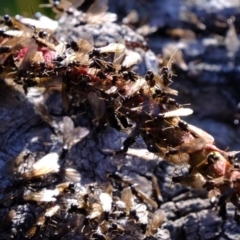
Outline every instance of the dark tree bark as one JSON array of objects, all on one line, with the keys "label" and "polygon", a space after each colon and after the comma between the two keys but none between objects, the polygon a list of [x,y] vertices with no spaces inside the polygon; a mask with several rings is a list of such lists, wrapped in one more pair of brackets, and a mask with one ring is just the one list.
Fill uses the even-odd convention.
[{"label": "dark tree bark", "polygon": [[[235,6],[235,1],[229,1],[229,7],[215,6],[211,13],[207,12],[210,3],[205,2],[201,4],[197,1],[186,1],[182,4],[178,1],[127,1],[110,1],[110,6],[120,17],[131,9],[136,9],[140,14],[140,19],[147,19],[147,23],[158,28],[158,33],[149,36],[149,46],[157,54],[170,47],[170,41],[174,49],[181,45],[187,69],[183,69],[178,64],[176,70],[178,76],[174,80],[173,88],[179,91],[179,103],[191,103],[191,108],[196,112],[190,117],[186,118],[187,121],[205,130],[213,135],[218,146],[223,149],[229,147],[232,151],[239,147],[239,128],[233,121],[239,119],[237,106],[239,99],[239,86],[238,50],[233,50],[224,44],[229,27],[226,20],[234,14],[236,18],[235,25],[239,22],[239,5]],[[79,189],[86,184],[97,182],[100,186],[109,181],[108,174],[118,172],[130,178],[132,183],[137,183],[146,194],[157,201],[154,197],[154,190],[151,175],[156,175],[164,203],[160,206],[166,213],[166,219],[155,237],[159,239],[237,239],[240,233],[240,228],[233,218],[234,208],[231,203],[227,203],[227,215],[225,220],[218,215],[219,207],[211,203],[205,190],[192,189],[172,183],[171,178],[186,170],[182,167],[177,167],[149,153],[143,141],[140,137],[132,148],[138,149],[134,156],[123,154],[113,155],[112,152],[120,149],[127,134],[107,126],[99,134],[94,127],[92,111],[86,112],[87,108],[83,106],[74,116],[74,125],[88,128],[91,134],[72,147],[65,160],[61,162],[62,166],[75,168],[81,175]],[[12,177],[15,167],[11,161],[24,151],[30,151],[33,155],[23,164],[26,169],[37,159],[50,152],[62,153],[62,137],[63,112],[60,92],[42,92],[31,89],[26,97],[20,87],[13,90],[8,81],[0,81],[1,92],[6,94],[0,98],[0,154],[2,199],[11,191],[21,195],[17,189],[7,190],[17,176]],[[75,28],[71,22],[72,16],[63,16],[60,20],[60,25],[56,32],[58,38],[75,40],[89,33],[93,35],[97,46],[103,46],[111,42],[128,40],[145,43],[144,38],[126,26],[121,26],[114,23],[108,23],[97,26],[81,25]],[[12,236],[17,239],[24,239],[24,233],[35,223],[36,217],[43,211],[45,204],[40,205],[26,203],[9,198],[10,204],[2,203],[0,210],[1,223],[0,234],[0,239],[8,239]],[[156,70],[157,64],[156,55],[150,50],[146,51],[138,50],[142,57],[142,63],[136,67],[136,71],[142,75],[150,68]],[[195,37],[190,40],[173,40],[166,30],[175,28],[184,28],[192,31]],[[52,119],[50,124],[37,113],[35,105],[42,100],[47,106]],[[59,239],[90,239],[75,232],[71,235]],[[16,212],[13,223],[9,225],[6,221],[10,209]],[[133,239],[140,238],[137,233],[132,235],[124,234],[115,239]],[[185,19],[183,11],[198,19],[198,23]],[[224,23],[222,28],[213,24],[215,20]],[[45,239],[51,235],[51,229],[46,232]],[[41,235],[35,235],[32,239],[42,239]],[[220,34],[220,40],[212,32]],[[148,212],[154,212],[149,207]],[[62,222],[58,219],[60,227]],[[223,15],[220,19],[218,14]],[[62,212],[61,217],[66,215]]]}]

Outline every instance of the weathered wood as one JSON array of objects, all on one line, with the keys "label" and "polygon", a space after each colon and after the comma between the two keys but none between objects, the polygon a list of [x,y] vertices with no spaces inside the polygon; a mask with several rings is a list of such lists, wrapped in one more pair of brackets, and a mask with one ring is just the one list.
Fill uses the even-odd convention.
[{"label": "weathered wood", "polygon": [[[154,173],[158,179],[164,202],[161,207],[166,213],[166,220],[157,235],[157,239],[235,239],[240,233],[240,228],[233,219],[233,208],[229,204],[227,220],[223,220],[218,216],[218,212],[211,204],[206,192],[190,189],[172,183],[171,177],[177,175],[177,171],[184,171],[184,169],[177,169],[172,165],[155,157],[149,159],[148,152],[140,158],[127,155],[111,155],[111,150],[119,150],[126,135],[107,126],[99,135],[93,130],[92,113],[78,112],[75,117],[75,125],[89,128],[90,133],[87,137],[73,147],[67,156],[63,166],[70,166],[78,170],[81,176],[81,185],[94,182],[102,183],[108,181],[107,174],[117,171],[131,178],[133,183],[138,183],[142,190],[149,195],[153,196],[153,189],[150,175]],[[214,46],[205,44],[206,40],[210,38],[214,41],[215,37],[203,32],[203,35],[192,42],[185,42],[183,49],[184,56],[189,71],[179,71],[173,87],[180,92],[180,103],[190,103],[196,113],[189,121],[212,134],[220,147],[233,149],[239,147],[239,129],[233,123],[237,109],[239,85],[238,80],[239,73],[238,64],[238,52],[234,62],[227,56],[228,52],[219,41]],[[0,187],[3,191],[9,184],[10,174],[14,168],[11,164],[11,160],[16,157],[23,151],[28,150],[38,159],[48,152],[62,152],[62,131],[63,113],[60,93],[54,92],[45,95],[44,101],[53,120],[51,127],[34,109],[36,101],[42,101],[41,94],[32,90],[26,97],[22,91],[11,90],[13,96],[1,98],[0,107],[0,162],[2,179]],[[75,40],[86,32],[94,35],[97,46],[103,46],[107,43],[125,39],[144,42],[143,38],[127,27],[112,23],[108,23],[96,27],[84,25],[74,29],[71,25],[69,19],[63,17],[60,21],[60,25],[56,36]],[[182,7],[178,1],[150,1],[150,3],[145,3],[141,17],[150,16],[147,22],[160,28],[181,26],[182,22],[179,18]],[[4,219],[1,223],[0,232],[0,239],[9,239],[12,234],[17,239],[23,239],[23,234],[35,221],[36,216],[43,210],[44,204],[38,206],[24,203],[18,204],[13,204],[12,209],[16,211],[17,216],[12,225],[7,225],[8,229],[3,227]],[[204,24],[211,30],[212,15],[207,13],[207,3],[201,4],[197,1],[188,1],[185,5],[199,17],[204,16],[206,20]],[[156,56],[150,51],[146,52],[139,50],[144,62],[136,69],[140,74],[144,74],[148,68],[156,68]],[[158,53],[164,48],[171,39],[157,35],[150,38],[150,45]],[[143,9],[141,5],[135,1],[114,1],[116,11],[134,8]],[[214,12],[224,14],[227,18],[236,12],[234,3],[230,8],[226,9],[221,6],[215,6]],[[0,218],[5,217],[9,209],[4,204],[0,211]],[[135,239],[129,233],[115,239]],[[61,239],[87,239],[82,236],[69,236]],[[1,92],[7,92],[9,88],[1,83]],[[141,138],[138,142],[141,148],[146,148]],[[201,59],[201,63],[194,63],[193,59]],[[42,239],[41,236],[36,235],[33,239]],[[1,191],[1,199],[5,196],[5,192]],[[148,61],[151,56],[153,61]],[[177,41],[173,42],[177,47]],[[150,64],[150,66],[146,66],[146,62]],[[36,160],[32,159],[30,164]],[[18,230],[22,228],[22,233]],[[137,145],[133,146],[138,149]]]}]

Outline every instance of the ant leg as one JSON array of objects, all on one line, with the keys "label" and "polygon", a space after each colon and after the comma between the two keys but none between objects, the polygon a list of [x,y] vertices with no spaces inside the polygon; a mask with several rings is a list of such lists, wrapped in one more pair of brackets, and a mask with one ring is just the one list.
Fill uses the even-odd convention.
[{"label": "ant leg", "polygon": [[240,224],[240,213],[238,209],[236,208],[235,207],[234,218],[234,219],[239,226]]},{"label": "ant leg", "polygon": [[[226,203],[225,201],[221,203],[223,204],[220,205],[219,213],[219,216],[221,216],[223,220],[226,220],[227,216]],[[219,201],[220,203],[220,200]]]},{"label": "ant leg", "polygon": [[138,126],[136,126],[132,131],[128,137],[124,140],[122,150],[123,152],[127,152],[128,148],[134,143],[135,143],[135,140],[138,135],[139,135],[140,131]]},{"label": "ant leg", "polygon": [[218,206],[220,207],[219,212],[219,216],[223,217],[221,218],[225,220],[227,217],[226,203],[227,199],[228,199],[232,196],[233,192],[233,188],[229,187],[226,192],[222,195],[221,195],[219,199]]}]

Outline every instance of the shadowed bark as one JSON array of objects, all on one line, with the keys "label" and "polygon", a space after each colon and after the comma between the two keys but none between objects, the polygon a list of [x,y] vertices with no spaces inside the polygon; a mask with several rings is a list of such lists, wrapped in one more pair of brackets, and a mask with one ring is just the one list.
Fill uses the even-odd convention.
[{"label": "shadowed bark", "polygon": [[[239,85],[238,82],[239,70],[237,66],[239,51],[236,51],[234,58],[229,57],[230,50],[222,44],[229,27],[224,30],[212,26],[212,14],[221,13],[226,19],[235,14],[237,23],[239,19],[239,11],[236,12],[234,4],[228,8],[220,7],[210,14],[206,10],[207,3],[200,8],[198,1],[186,1],[187,9],[199,18],[204,17],[203,23],[208,30],[199,30],[196,24],[182,20],[179,16],[184,6],[175,1],[169,1],[163,5],[157,1],[152,1],[139,4],[134,1],[124,1],[114,4],[111,0],[110,5],[121,17],[121,13],[133,8],[141,10],[141,18],[148,17],[147,22],[160,28],[158,33],[149,37],[149,46],[157,53],[167,48],[170,41],[176,48],[180,42],[173,39],[166,33],[166,29],[185,26],[193,31],[196,38],[192,41],[183,40],[183,57],[188,68],[184,70],[178,66],[178,76],[174,80],[174,89],[179,90],[179,103],[191,103],[191,107],[196,113],[185,120],[205,130],[213,135],[218,147],[234,150],[239,146],[239,127],[233,124],[234,120],[239,118],[237,111]],[[227,215],[224,220],[218,215],[219,207],[211,203],[205,190],[192,189],[172,183],[171,178],[186,170],[182,167],[176,167],[148,152],[143,141],[140,137],[132,148],[141,150],[141,157],[135,157],[130,154],[112,154],[115,150],[119,150],[127,136],[125,132],[119,132],[107,125],[99,134],[94,125],[93,121],[94,117],[88,106],[83,104],[73,115],[75,126],[85,127],[90,130],[89,135],[71,148],[65,159],[60,161],[61,167],[72,167],[80,173],[81,180],[77,188],[79,192],[87,184],[97,182],[100,186],[109,181],[108,174],[118,172],[130,178],[132,183],[136,183],[140,186],[141,190],[157,202],[152,181],[152,173],[157,177],[163,200],[161,207],[166,213],[165,221],[153,239],[235,239],[240,233],[240,228],[233,219],[234,209],[233,204],[227,203]],[[29,151],[31,155],[24,163],[25,171],[36,160],[50,152],[56,152],[61,154],[63,145],[63,118],[65,114],[62,108],[61,93],[52,91],[45,93],[37,90],[31,89],[26,97],[22,91],[11,87],[8,82],[1,82],[1,92],[9,93],[0,98],[0,137],[1,195],[2,200],[11,190],[19,197],[1,203],[0,214],[2,220],[0,230],[0,239],[8,239],[12,236],[16,239],[23,239],[25,234],[36,221],[37,216],[42,213],[47,204],[40,204],[26,203],[18,200],[23,193],[12,184],[19,176],[13,176],[16,166],[12,165],[12,160],[25,151]],[[68,40],[75,40],[87,33],[93,34],[96,46],[103,46],[111,42],[129,40],[145,43],[144,38],[125,26],[121,26],[114,23],[108,23],[97,26],[80,25],[75,29],[70,20],[73,16],[63,16],[60,20],[60,25],[56,32],[56,37]],[[157,58],[151,50],[145,51],[138,49],[143,62],[135,68],[140,75],[145,74],[147,69],[157,70]],[[39,101],[45,103],[52,119],[48,123],[36,110],[36,106]],[[128,232],[115,237],[115,239],[144,239],[143,234]],[[90,239],[92,235],[84,236],[76,231],[57,239]],[[36,234],[32,239],[47,239],[59,225],[47,229],[44,236]],[[65,228],[62,219],[67,215],[63,210],[56,220],[61,228]],[[10,209],[15,211],[16,215],[12,224],[8,224],[7,220]],[[223,39],[219,40],[210,33],[214,30],[220,32]],[[46,186],[52,188],[55,184],[50,181]],[[59,199],[64,202],[68,197]],[[130,224],[126,228],[135,228]],[[15,160],[14,164],[22,165]],[[150,206],[147,211],[153,212]],[[74,217],[71,221],[78,222]],[[211,38],[212,44],[207,42]],[[76,222],[71,225],[76,227]],[[116,189],[119,193],[122,189]],[[25,187],[22,191],[27,192]]]}]

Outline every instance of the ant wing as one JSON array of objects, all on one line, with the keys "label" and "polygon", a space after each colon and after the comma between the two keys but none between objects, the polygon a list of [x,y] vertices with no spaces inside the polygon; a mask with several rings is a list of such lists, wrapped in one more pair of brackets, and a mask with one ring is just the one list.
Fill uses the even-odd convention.
[{"label": "ant wing", "polygon": [[85,137],[89,134],[89,130],[86,128],[82,127],[78,127],[74,129],[71,133],[71,135],[67,140],[66,144],[68,149],[69,149],[74,145],[79,142]]},{"label": "ant wing", "polygon": [[85,34],[80,37],[82,38],[78,40],[77,44],[79,48],[79,52],[82,53],[86,54],[93,50],[93,36],[90,34],[85,33]]},{"label": "ant wing", "polygon": [[107,12],[108,8],[108,0],[95,0],[91,6],[89,8],[87,12],[87,14],[98,15],[100,15]]},{"label": "ant wing", "polygon": [[212,143],[214,143],[214,139],[213,136],[212,136],[203,130],[193,125],[189,124],[188,125],[188,129],[194,136],[195,134],[195,137],[203,138],[206,143],[214,144]]},{"label": "ant wing", "polygon": [[71,118],[66,116],[64,117],[63,118],[63,142],[66,143],[67,139],[71,137],[69,136],[71,136],[74,129],[74,124]]},{"label": "ant wing", "polygon": [[117,18],[116,14],[111,13],[107,12],[108,8],[108,0],[95,0],[91,6],[89,8],[86,13],[85,17],[85,21],[89,23],[95,23],[99,24],[103,22],[112,22],[116,20]]},{"label": "ant wing", "polygon": [[113,64],[114,62],[114,65],[118,66],[118,65],[122,64],[124,57],[126,58],[125,55],[125,45],[121,43],[118,43],[115,50]]},{"label": "ant wing", "polygon": [[178,148],[179,151],[183,153],[187,153],[190,154],[204,149],[207,143],[206,143],[205,139],[201,138],[196,138],[194,139],[189,142],[181,144]]},{"label": "ant wing", "polygon": [[132,67],[141,61],[142,59],[139,53],[132,51],[128,50],[127,54],[122,64],[123,66],[123,67],[127,68],[131,68]]},{"label": "ant wing", "polygon": [[105,103],[103,99],[102,100],[100,92],[96,91],[98,92],[90,92],[88,95],[88,99],[93,111],[95,115],[95,117],[100,118],[104,115],[105,111]]},{"label": "ant wing", "polygon": [[49,113],[48,109],[46,105],[43,103],[39,102],[35,104],[34,108],[35,112],[36,112],[40,115],[43,120],[51,126],[52,126],[52,120],[53,120],[50,114]]},{"label": "ant wing", "polygon": [[29,46],[26,53],[23,58],[20,62],[19,69],[27,69],[30,64],[31,64],[32,60],[34,57],[37,51],[38,46],[37,45],[34,41],[31,41],[29,44]]},{"label": "ant wing", "polygon": [[126,211],[130,211],[131,209],[134,205],[133,196],[132,191],[130,187],[127,187],[123,189],[121,193],[121,201],[125,203],[126,209]]},{"label": "ant wing", "polygon": [[174,110],[161,114],[158,115],[165,117],[163,118],[169,118],[181,116],[187,116],[192,114],[193,112],[193,110],[189,108],[181,108]]},{"label": "ant wing", "polygon": [[158,230],[158,229],[162,224],[164,221],[166,216],[165,212],[161,209],[156,210],[153,214],[152,219],[152,220],[149,225],[149,226],[151,233],[152,234],[156,234]]},{"label": "ant wing", "polygon": [[189,160],[189,155],[186,153],[179,152],[179,153],[172,155],[164,156],[163,158],[168,161],[177,165],[181,165],[188,164]]},{"label": "ant wing", "polygon": [[73,7],[77,8],[81,7],[81,5],[86,1],[84,0],[77,0],[72,3]]}]

